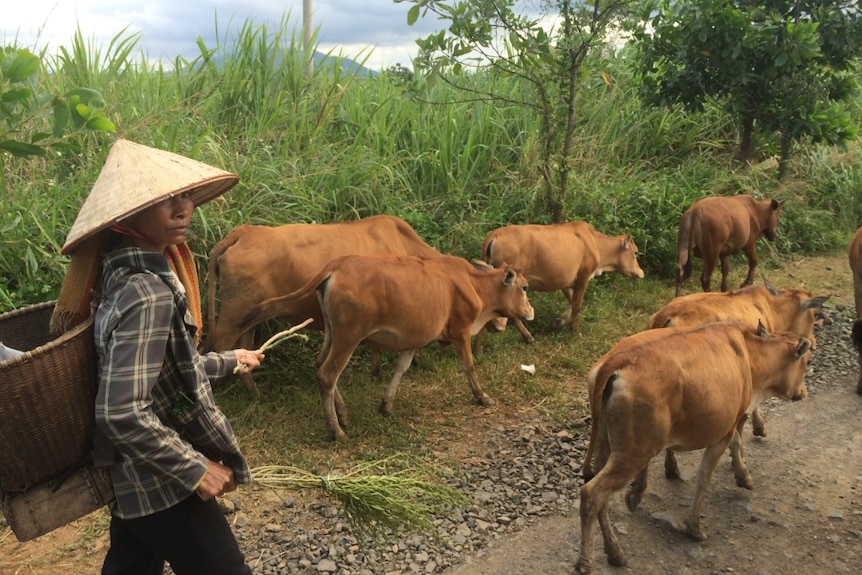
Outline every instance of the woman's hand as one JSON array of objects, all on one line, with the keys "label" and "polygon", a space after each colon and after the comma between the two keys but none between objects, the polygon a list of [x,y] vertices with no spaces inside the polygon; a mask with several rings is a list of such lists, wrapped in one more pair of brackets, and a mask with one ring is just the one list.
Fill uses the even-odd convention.
[{"label": "woman's hand", "polygon": [[202,500],[207,501],[217,496],[221,496],[228,492],[234,491],[237,487],[232,469],[218,462],[210,460],[207,465],[207,470],[201,482],[195,492]]},{"label": "woman's hand", "polygon": [[266,357],[262,352],[243,349],[234,350],[237,360],[237,366],[234,371],[234,373],[247,374],[257,367],[261,365],[261,361]]}]

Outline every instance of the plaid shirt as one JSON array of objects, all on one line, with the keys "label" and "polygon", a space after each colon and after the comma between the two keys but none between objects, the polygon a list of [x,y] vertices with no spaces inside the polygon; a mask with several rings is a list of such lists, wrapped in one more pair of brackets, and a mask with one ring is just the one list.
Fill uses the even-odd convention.
[{"label": "plaid shirt", "polygon": [[111,472],[116,499],[113,512],[121,518],[133,518],[148,515],[171,507],[191,494],[203,478],[209,460],[219,461],[232,468],[238,483],[251,483],[251,473],[228,421],[214,402],[209,378],[229,375],[237,362],[234,352],[199,354],[194,344],[195,326],[180,285],[163,255],[135,248],[112,251],[103,262],[101,290],[102,299],[96,313],[95,337],[99,360],[99,388],[96,398],[96,425],[117,450]]}]

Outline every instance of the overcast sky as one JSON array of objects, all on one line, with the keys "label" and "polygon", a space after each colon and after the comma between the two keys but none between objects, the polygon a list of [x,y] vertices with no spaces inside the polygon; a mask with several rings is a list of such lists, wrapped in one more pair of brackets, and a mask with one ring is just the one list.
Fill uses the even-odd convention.
[{"label": "overcast sky", "polygon": [[[195,38],[202,37],[208,47],[215,47],[216,19],[221,38],[228,27],[232,30],[249,21],[266,25],[272,30],[287,16],[290,20],[289,31],[296,30],[297,38],[301,39],[302,0],[275,1],[271,0],[4,0],[0,15],[0,45],[17,44],[35,51],[47,46],[52,54],[58,45],[70,47],[76,27],[80,27],[86,42],[107,48],[108,42],[127,26],[126,34],[140,33],[138,47],[152,59],[162,58],[171,63],[176,56],[194,57],[199,54]],[[411,3],[396,4],[391,0],[313,0],[313,28],[318,29],[318,50],[353,57],[373,50],[366,64],[371,69],[384,69],[397,63],[410,67],[411,58],[416,54],[415,40],[443,28],[445,24],[432,14],[411,26],[407,26],[407,12]]]}]

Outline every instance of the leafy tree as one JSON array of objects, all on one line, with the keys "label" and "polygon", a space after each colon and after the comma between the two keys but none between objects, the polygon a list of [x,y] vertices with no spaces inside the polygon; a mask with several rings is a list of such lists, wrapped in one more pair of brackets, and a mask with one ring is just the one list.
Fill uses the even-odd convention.
[{"label": "leafy tree", "polygon": [[779,176],[783,173],[791,154],[792,143],[806,137],[840,146],[857,137],[850,115],[842,106],[856,91],[856,69],[862,46],[862,21],[854,0],[770,0],[765,2],[712,0],[658,0],[644,3],[641,24],[635,35],[640,56],[637,73],[643,99],[653,105],[681,104],[686,110],[699,111],[710,98],[722,103],[725,109],[738,117],[740,126],[738,159],[747,160],[754,151],[753,138],[755,131],[767,138],[777,133],[779,137]]},{"label": "leafy tree", "polygon": [[5,47],[0,50],[0,192],[5,196],[7,192],[3,157],[9,154],[20,157],[45,155],[49,148],[62,148],[69,145],[69,137],[80,132],[91,131],[115,131],[115,126],[103,113],[105,102],[98,91],[87,88],[75,88],[62,95],[50,95],[39,90],[38,75],[42,68],[41,59],[24,48]]},{"label": "leafy tree", "polygon": [[[540,117],[541,163],[540,167],[546,207],[553,222],[561,222],[564,216],[577,116],[576,100],[582,64],[593,46],[600,44],[609,28],[629,6],[638,4],[631,0],[546,0],[534,3],[544,14],[516,13],[515,7],[525,8],[526,3],[513,0],[467,0],[447,2],[432,0],[394,0],[413,4],[408,13],[408,23],[412,24],[430,12],[449,22],[449,28],[416,41],[421,50],[414,62],[415,68],[462,89],[466,99],[492,101],[499,105],[519,106],[533,110]],[[530,88],[519,98],[507,91],[494,91],[493,82],[484,82],[480,85],[469,82],[468,73],[480,71],[499,78],[518,78]],[[549,31],[541,23],[554,18],[558,23]]]}]

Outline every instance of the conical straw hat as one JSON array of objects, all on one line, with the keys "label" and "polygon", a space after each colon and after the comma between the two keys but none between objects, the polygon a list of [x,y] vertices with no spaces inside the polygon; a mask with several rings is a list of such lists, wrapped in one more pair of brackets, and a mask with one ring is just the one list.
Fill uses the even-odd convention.
[{"label": "conical straw hat", "polygon": [[83,241],[111,225],[169,197],[191,190],[194,204],[198,206],[224,193],[238,183],[239,179],[237,175],[179,155],[118,138],[112,145],[104,165],[94,185],[79,212],[60,252],[66,255]]}]

